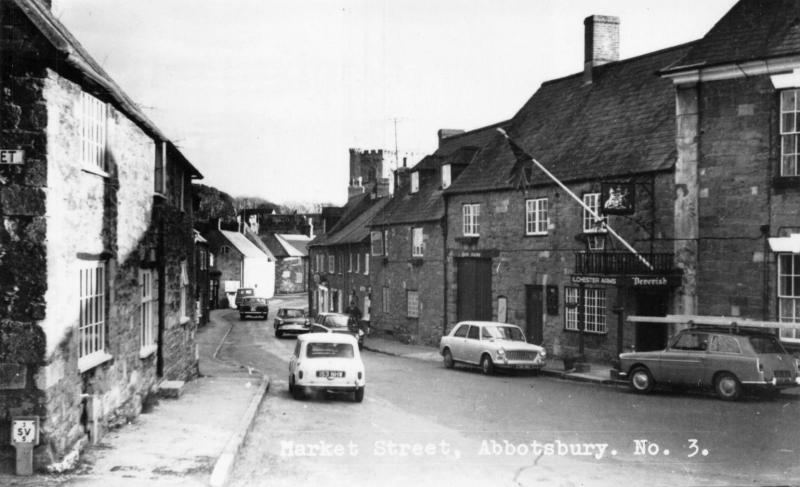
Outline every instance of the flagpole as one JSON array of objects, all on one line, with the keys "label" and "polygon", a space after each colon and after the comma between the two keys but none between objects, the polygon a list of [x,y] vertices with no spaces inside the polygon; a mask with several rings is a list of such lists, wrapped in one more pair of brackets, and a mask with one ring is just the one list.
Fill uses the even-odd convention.
[{"label": "flagpole", "polygon": [[[646,265],[648,269],[653,270],[653,266],[622,237],[615,231],[590,207],[584,203],[582,199],[575,194],[548,170],[534,158],[529,156],[532,162],[571,197],[583,207],[596,221],[600,221],[605,229],[621,242],[627,249],[639,258],[642,263]],[[510,140],[509,136],[503,129],[498,127],[497,131],[501,133],[506,139]]]}]

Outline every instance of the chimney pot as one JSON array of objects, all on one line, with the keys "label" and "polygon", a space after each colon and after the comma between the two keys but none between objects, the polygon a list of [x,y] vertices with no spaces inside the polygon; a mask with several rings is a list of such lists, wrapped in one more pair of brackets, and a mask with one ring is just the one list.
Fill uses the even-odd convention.
[{"label": "chimney pot", "polygon": [[588,17],[584,20],[585,36],[584,82],[589,83],[593,82],[593,69],[598,66],[619,60],[619,26],[620,22],[619,17],[598,15],[593,15]]},{"label": "chimney pot", "polygon": [[461,134],[465,133],[465,131],[461,129],[441,129],[437,131],[439,146],[440,148],[443,144],[444,140],[450,137]]}]

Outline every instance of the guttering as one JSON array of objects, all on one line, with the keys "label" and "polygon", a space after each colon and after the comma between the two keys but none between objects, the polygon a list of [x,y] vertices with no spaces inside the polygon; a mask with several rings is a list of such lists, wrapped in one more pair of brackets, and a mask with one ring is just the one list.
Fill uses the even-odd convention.
[{"label": "guttering", "polygon": [[792,55],[766,59],[736,62],[736,61],[713,65],[707,65],[703,63],[664,69],[656,73],[665,78],[672,79],[675,84],[690,84],[700,82],[725,80],[753,76],[783,74],[791,72],[800,65],[800,55]]}]

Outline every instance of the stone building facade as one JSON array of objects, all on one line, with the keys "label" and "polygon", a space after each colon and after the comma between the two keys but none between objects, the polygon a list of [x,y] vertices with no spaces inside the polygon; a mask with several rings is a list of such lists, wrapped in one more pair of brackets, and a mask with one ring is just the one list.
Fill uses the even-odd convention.
[{"label": "stone building facade", "polygon": [[[18,154],[12,163],[0,164],[0,216],[3,220],[0,242],[0,437],[9,438],[10,421],[17,416],[39,416],[41,423],[40,444],[35,450],[35,468],[56,464],[89,440],[97,441],[108,428],[140,413],[143,403],[162,379],[189,379],[197,373],[193,288],[191,179],[201,175],[119,89],[39,0],[2,1],[2,90],[0,94],[0,148]],[[12,470],[14,450],[4,442],[0,446],[0,470]]]},{"label": "stone building facade", "polygon": [[447,330],[449,322],[445,300],[445,249],[446,223],[443,190],[456,180],[478,150],[495,133],[496,125],[467,132],[443,129],[439,131],[439,147],[435,153],[424,158],[412,168],[399,168],[395,173],[395,190],[390,201],[369,223],[370,229],[371,283],[374,299],[372,314],[372,331],[407,342],[437,345],[441,337]]}]

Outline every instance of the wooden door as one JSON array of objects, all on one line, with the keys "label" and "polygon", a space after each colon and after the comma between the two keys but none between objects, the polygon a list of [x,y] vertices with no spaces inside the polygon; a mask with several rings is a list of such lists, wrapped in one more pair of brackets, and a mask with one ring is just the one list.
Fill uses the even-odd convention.
[{"label": "wooden door", "polygon": [[526,338],[529,343],[539,344],[543,344],[543,332],[544,324],[543,320],[545,303],[544,302],[545,293],[544,292],[544,286],[540,285],[525,285],[526,307]]},{"label": "wooden door", "polygon": [[457,263],[457,321],[474,320],[481,320],[488,321],[492,320],[491,260],[482,258],[458,258]]}]

